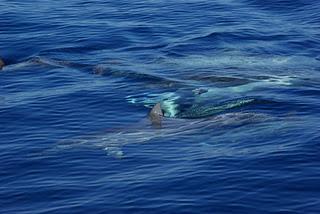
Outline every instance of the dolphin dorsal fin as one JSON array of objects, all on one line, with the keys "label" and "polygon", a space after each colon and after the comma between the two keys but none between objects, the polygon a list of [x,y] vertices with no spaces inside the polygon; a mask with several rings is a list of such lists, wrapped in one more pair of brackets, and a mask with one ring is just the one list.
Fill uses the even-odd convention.
[{"label": "dolphin dorsal fin", "polygon": [[161,127],[161,124],[163,115],[164,115],[162,110],[161,107],[160,103],[157,103],[152,109],[149,114],[149,118],[153,126],[154,125],[158,127]]},{"label": "dolphin dorsal fin", "polygon": [[150,115],[163,116],[163,111],[162,111],[160,103],[157,103],[152,109],[150,112]]}]

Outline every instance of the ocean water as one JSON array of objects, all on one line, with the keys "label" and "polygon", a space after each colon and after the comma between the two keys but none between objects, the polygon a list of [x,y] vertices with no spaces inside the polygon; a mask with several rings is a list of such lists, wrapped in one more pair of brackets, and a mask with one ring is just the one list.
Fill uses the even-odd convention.
[{"label": "ocean water", "polygon": [[[0,56],[6,64],[0,72],[0,213],[8,214],[83,213],[320,213],[320,2],[315,0],[308,1],[288,0],[197,0],[107,1],[95,0],[43,1],[30,1],[0,0]],[[160,101],[165,116],[159,124],[152,124],[148,115],[152,107]]]}]

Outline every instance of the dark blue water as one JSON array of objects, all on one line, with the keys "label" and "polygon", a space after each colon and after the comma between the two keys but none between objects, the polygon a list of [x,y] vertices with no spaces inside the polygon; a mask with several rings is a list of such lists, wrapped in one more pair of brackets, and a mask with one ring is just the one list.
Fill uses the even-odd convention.
[{"label": "dark blue water", "polygon": [[[0,213],[183,213],[320,213],[320,2],[319,1],[259,0],[121,1],[81,0],[59,1],[18,1],[0,0],[0,56],[6,65],[0,72]],[[222,107],[216,113],[204,118],[178,119],[179,112],[211,104]],[[166,114],[161,127],[151,126],[147,116],[150,108],[160,101]],[[229,108],[231,103],[252,98],[252,103]]]}]

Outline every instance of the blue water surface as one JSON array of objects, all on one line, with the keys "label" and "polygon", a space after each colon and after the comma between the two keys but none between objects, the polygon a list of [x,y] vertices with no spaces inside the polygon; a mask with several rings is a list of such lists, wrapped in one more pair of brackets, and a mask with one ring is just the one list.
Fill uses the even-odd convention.
[{"label": "blue water surface", "polygon": [[[316,0],[305,1],[295,0],[199,0],[105,1],[100,0],[38,1],[0,0],[0,56],[6,64],[0,72],[0,213],[28,214],[67,213],[320,213],[320,2]],[[177,118],[181,110],[210,104],[222,107],[216,113],[204,118]],[[161,102],[165,115],[161,127],[152,126],[147,115],[156,102]],[[230,108],[230,104],[249,99],[254,101],[249,103]]]}]

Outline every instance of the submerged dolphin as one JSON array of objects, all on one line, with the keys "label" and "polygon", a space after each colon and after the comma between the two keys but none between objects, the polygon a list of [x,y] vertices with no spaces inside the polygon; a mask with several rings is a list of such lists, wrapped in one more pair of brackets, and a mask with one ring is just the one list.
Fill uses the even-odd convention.
[{"label": "submerged dolphin", "polygon": [[[252,100],[246,98],[244,99],[240,97],[260,97],[262,90],[269,89],[273,89],[276,87],[289,87],[294,81],[294,77],[284,76],[268,76],[259,80],[245,81],[240,82],[239,84],[221,87],[216,87],[212,86],[206,87],[189,87],[181,88],[175,91],[150,94],[151,93],[143,93],[136,95],[130,95],[126,97],[127,101],[134,104],[141,104],[149,108],[161,101],[162,108],[165,116],[170,117],[190,118],[188,116],[181,114],[181,103],[191,103],[195,107],[193,112],[198,111],[200,107],[207,103],[211,103],[217,100],[233,100],[237,97],[238,101],[232,101],[231,103],[240,101],[236,105],[241,105],[252,102]],[[210,108],[213,111],[223,110],[230,107],[230,105],[223,105],[217,108],[217,104],[210,107],[206,106],[206,113]],[[202,115],[205,117],[211,115],[211,113]]]},{"label": "submerged dolphin", "polygon": [[108,155],[115,157],[122,158],[124,154],[123,155],[122,147],[128,144],[137,143],[145,143],[157,138],[165,138],[167,139],[175,137],[183,137],[205,132],[211,133],[214,130],[222,130],[226,127],[231,127],[254,123],[262,122],[271,118],[264,114],[251,113],[247,112],[241,112],[225,113],[196,119],[176,118],[165,117],[160,103],[157,103],[148,114],[148,120],[144,120],[136,125],[123,129],[115,130],[106,133],[106,132],[96,135],[85,136],[75,139],[61,141],[56,148],[59,149],[66,149],[79,146],[92,147],[96,147],[104,149]]},{"label": "submerged dolphin", "polygon": [[222,112],[237,108],[254,103],[256,99],[249,98],[251,99],[243,99],[235,100],[225,103],[219,105],[213,104],[209,104],[203,105],[195,104],[185,110],[179,112],[176,116],[178,118],[185,118],[192,119],[209,117],[217,114]]}]

